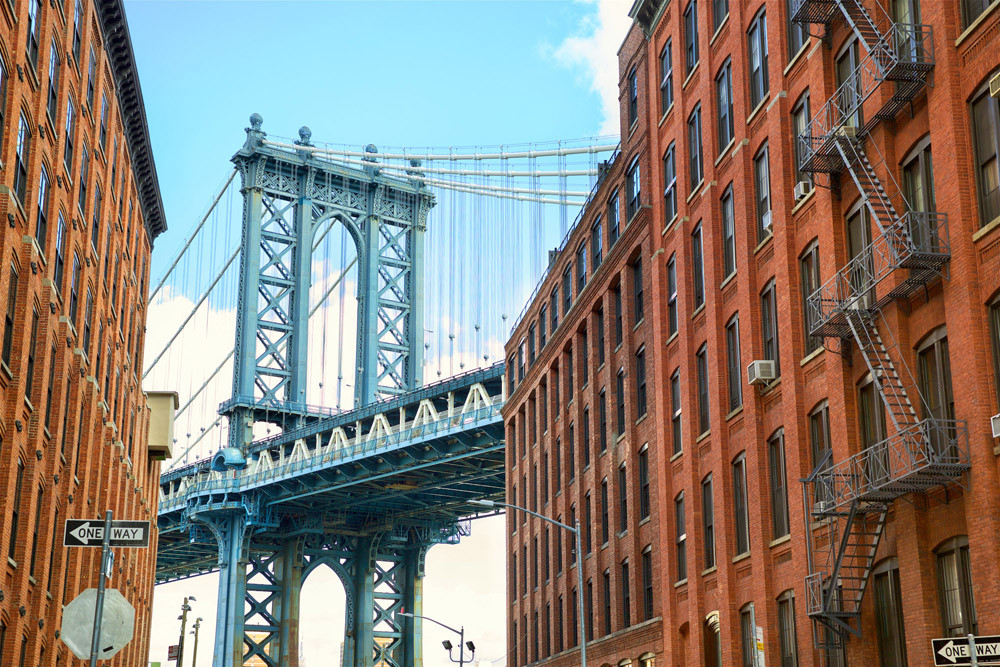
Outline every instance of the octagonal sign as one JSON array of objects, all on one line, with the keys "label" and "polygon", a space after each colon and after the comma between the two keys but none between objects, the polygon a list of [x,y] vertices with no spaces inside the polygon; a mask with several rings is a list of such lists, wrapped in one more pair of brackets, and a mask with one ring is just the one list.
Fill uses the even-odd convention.
[{"label": "octagonal sign", "polygon": [[[135,609],[117,589],[109,588],[105,592],[104,607],[97,656],[99,660],[110,659],[132,640],[134,631]],[[97,588],[91,588],[84,591],[64,608],[60,633],[60,637],[78,659],[89,660],[93,632],[97,595]]]}]

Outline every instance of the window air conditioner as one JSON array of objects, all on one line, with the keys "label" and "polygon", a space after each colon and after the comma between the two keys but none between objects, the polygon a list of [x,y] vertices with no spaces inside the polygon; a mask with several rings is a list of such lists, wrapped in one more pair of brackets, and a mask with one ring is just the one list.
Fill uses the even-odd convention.
[{"label": "window air conditioner", "polygon": [[992,434],[994,438],[1000,438],[1000,413],[999,413],[991,418]]},{"label": "window air conditioner", "polygon": [[765,232],[772,233],[772,212],[773,211],[769,210],[763,214],[762,219],[762,226]]},{"label": "window air conditioner", "polygon": [[809,193],[810,189],[810,185],[808,181],[800,181],[795,184],[794,190],[794,199],[797,201],[805,197]]},{"label": "window air conditioner", "polygon": [[857,128],[852,124],[847,124],[842,126],[836,130],[836,134],[841,137],[855,139],[857,135]]},{"label": "window air conditioner", "polygon": [[775,362],[770,360],[754,360],[748,365],[747,370],[748,381],[750,385],[760,384],[764,384],[775,379]]},{"label": "window air conditioner", "polygon": [[1000,98],[1000,72],[991,78],[989,83],[990,91],[990,95],[995,98]]}]

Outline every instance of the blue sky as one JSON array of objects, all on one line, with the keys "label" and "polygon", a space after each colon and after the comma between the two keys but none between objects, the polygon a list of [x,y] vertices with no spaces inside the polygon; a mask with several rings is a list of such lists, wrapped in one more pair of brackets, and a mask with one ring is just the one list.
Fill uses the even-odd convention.
[{"label": "blue sky", "polygon": [[[617,51],[627,27],[629,0],[552,1],[320,2],[196,2],[127,0],[126,5],[169,229],[155,242],[152,273],[154,281],[174,254],[230,169],[229,157],[241,146],[250,113],[260,113],[269,134],[293,138],[302,124],[311,126],[314,141],[385,146],[447,146],[492,145],[586,137],[617,130]],[[501,518],[474,522],[473,536],[457,546],[439,546],[429,551],[424,589],[425,613],[453,625],[462,624],[480,649],[480,657],[504,665],[504,532]],[[209,576],[156,588],[150,660],[165,660],[167,645],[176,642],[178,609],[184,595],[196,595],[194,617],[205,616],[197,666],[210,666],[217,578]],[[318,572],[302,594],[303,639],[308,667],[333,665],[342,635],[343,593],[332,574]],[[448,636],[429,630],[425,636],[425,666],[449,665],[439,643]],[[538,276],[524,276],[533,285]]]}]

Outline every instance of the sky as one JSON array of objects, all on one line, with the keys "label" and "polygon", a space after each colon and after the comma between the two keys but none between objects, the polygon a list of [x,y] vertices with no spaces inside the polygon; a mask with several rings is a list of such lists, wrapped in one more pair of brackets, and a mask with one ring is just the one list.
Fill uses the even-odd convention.
[{"label": "sky", "polygon": [[[243,142],[250,113],[260,113],[270,134],[294,138],[300,125],[310,126],[314,140],[337,143],[422,146],[494,145],[618,134],[616,52],[628,27],[629,0],[369,2],[197,2],[125,0],[169,230],[155,241],[151,276],[155,279],[174,255],[232,166],[228,160]],[[452,626],[462,625],[479,650],[476,657],[494,665],[505,665],[505,556],[503,520],[495,518],[473,522],[473,533],[456,546],[436,546],[428,553],[424,588],[424,613]],[[301,595],[301,637],[305,666],[336,665],[343,633],[343,592],[333,573],[320,570],[311,576]],[[203,616],[197,666],[211,665],[217,579],[212,575],[157,587],[154,602],[150,660],[165,662],[167,646],[177,641],[179,608],[184,595],[196,596],[190,621]],[[424,664],[431,667],[450,665],[440,643],[448,634],[425,624]],[[184,667],[189,666],[193,649],[189,643]],[[539,276],[524,276],[533,285]]]}]

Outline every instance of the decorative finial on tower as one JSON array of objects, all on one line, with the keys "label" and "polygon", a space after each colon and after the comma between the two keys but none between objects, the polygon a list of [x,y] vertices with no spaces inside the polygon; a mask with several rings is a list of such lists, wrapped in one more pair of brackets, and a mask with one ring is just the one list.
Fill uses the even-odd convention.
[{"label": "decorative finial on tower", "polygon": [[250,117],[250,127],[246,128],[247,138],[243,151],[251,151],[260,146],[263,139],[267,134],[261,130],[263,119],[261,115],[257,113],[253,113]]},{"label": "decorative finial on tower", "polygon": [[251,129],[255,131],[260,131],[262,126],[263,119],[261,115],[257,113],[252,113],[249,119],[251,124]]},{"label": "decorative finial on tower", "polygon": [[311,129],[307,126],[303,126],[298,130],[299,136],[299,141],[295,142],[299,145],[307,146],[311,145],[310,141],[312,134]]},{"label": "decorative finial on tower", "polygon": [[[378,153],[378,148],[373,144],[369,144],[364,147],[364,151],[366,154],[362,159],[363,162],[375,164],[378,160],[373,155]],[[380,168],[372,166],[366,166],[364,169],[373,175],[378,175],[382,172]]]}]

